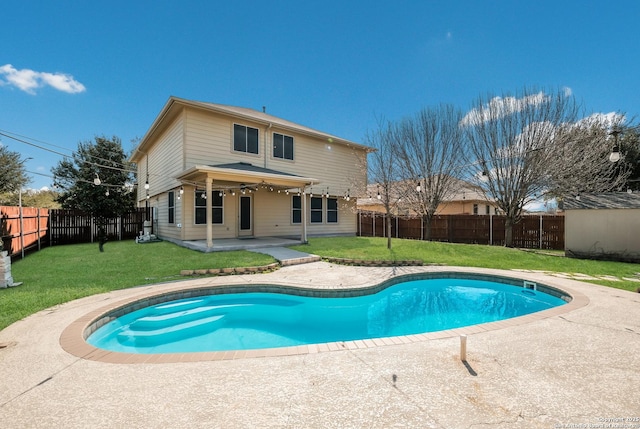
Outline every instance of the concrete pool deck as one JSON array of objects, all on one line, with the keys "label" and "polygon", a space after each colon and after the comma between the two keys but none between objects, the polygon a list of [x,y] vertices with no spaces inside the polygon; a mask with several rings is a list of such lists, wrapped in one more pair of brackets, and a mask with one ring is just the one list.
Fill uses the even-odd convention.
[{"label": "concrete pool deck", "polygon": [[[203,278],[140,287],[83,298],[39,312],[0,331],[0,426],[9,428],[162,427],[195,427],[358,428],[419,427],[452,428],[486,427],[513,428],[602,427],[640,427],[640,294],[534,273],[448,267],[350,267],[319,262],[285,267],[272,273]],[[87,359],[66,352],[59,340],[68,328],[89,313],[127,299],[180,288],[242,284],[270,284],[335,289],[371,286],[396,275],[432,271],[474,272],[512,276],[554,286],[579,296],[583,303],[567,311],[548,314],[543,318],[530,315],[512,323],[505,321],[489,330],[475,328],[467,332],[467,364],[459,360],[459,330],[437,337],[398,339],[361,347],[317,347],[302,353],[293,349],[290,355],[253,357],[241,354],[220,360],[189,361],[188,355],[174,363],[110,363]]]}]

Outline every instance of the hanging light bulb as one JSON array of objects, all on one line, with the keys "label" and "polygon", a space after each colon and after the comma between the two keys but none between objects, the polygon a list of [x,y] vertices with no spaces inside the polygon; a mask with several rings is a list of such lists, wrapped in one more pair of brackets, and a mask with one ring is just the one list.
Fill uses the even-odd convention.
[{"label": "hanging light bulb", "polygon": [[95,177],[96,176],[93,181],[94,185],[99,186],[101,183],[101,181],[98,175],[98,173],[95,173]]},{"label": "hanging light bulb", "polygon": [[180,195],[184,194],[184,190],[183,186],[181,186],[179,192]]},{"label": "hanging light bulb", "polygon": [[144,189],[147,190],[151,187],[149,185],[148,178],[146,182],[145,181]]},{"label": "hanging light bulb", "polygon": [[609,156],[609,161],[612,162],[618,162],[621,158],[621,156],[619,146],[615,145],[614,146],[610,155]]},{"label": "hanging light bulb", "polygon": [[109,189],[107,189],[105,193],[106,196],[109,196],[110,194]]},{"label": "hanging light bulb", "polygon": [[421,192],[421,189],[422,191],[421,185],[419,178],[416,185],[416,192]]},{"label": "hanging light bulb", "polygon": [[379,187],[378,185],[377,195],[377,199],[380,200],[381,200],[382,197],[381,196]]}]

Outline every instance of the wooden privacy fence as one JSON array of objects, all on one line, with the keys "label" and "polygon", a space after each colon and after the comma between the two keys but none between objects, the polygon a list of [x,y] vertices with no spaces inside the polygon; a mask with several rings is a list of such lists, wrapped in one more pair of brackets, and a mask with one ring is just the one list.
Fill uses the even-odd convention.
[{"label": "wooden privacy fence", "polygon": [[[82,211],[74,210],[57,209],[50,211],[49,224],[49,241],[51,246],[56,245],[86,243],[97,241],[99,232],[97,223],[94,217]],[[143,229],[143,222],[147,217],[146,208],[140,208],[119,217],[107,219],[105,228],[108,240],[115,240],[134,239]]]},{"label": "wooden privacy fence", "polygon": [[48,229],[49,209],[26,207],[0,206],[0,217],[2,221],[2,239],[5,250],[12,256],[19,254],[24,255],[24,251],[37,250],[48,244],[47,233]]},{"label": "wooden privacy fence", "polygon": [[[431,240],[458,243],[504,245],[505,217],[497,215],[437,215],[432,218],[431,227]],[[513,228],[513,247],[564,250],[564,216],[546,215],[527,215],[517,224]],[[391,216],[391,237],[425,240],[424,221],[419,217]],[[387,237],[386,214],[376,212],[358,211],[358,236]]]},{"label": "wooden privacy fence", "polygon": [[[84,212],[76,210],[52,209],[24,207],[20,211],[20,207],[0,206],[0,214],[2,221],[2,239],[5,249],[12,256],[24,256],[25,252],[40,249],[47,246],[70,244],[87,243],[97,241],[98,237],[98,225],[92,216]],[[106,232],[108,240],[115,240],[134,239],[143,229],[143,223],[147,216],[147,209],[141,208],[135,210],[120,217],[108,219],[106,225]]]}]

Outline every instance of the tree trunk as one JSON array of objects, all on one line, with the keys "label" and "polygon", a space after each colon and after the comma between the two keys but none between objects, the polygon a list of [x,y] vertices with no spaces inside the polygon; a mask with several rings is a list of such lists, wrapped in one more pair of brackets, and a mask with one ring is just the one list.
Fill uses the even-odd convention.
[{"label": "tree trunk", "polygon": [[423,218],[424,234],[423,236],[425,241],[431,241],[432,234],[431,231],[431,226],[432,216],[428,215],[424,215]]},{"label": "tree trunk", "polygon": [[105,225],[100,225],[98,228],[99,252],[104,252],[104,244],[108,241],[107,239],[106,232],[104,226]]},{"label": "tree trunk", "polygon": [[508,216],[507,216],[505,220],[505,247],[513,247],[513,228],[514,222],[512,218]]},{"label": "tree trunk", "polygon": [[386,222],[387,240],[387,248],[390,249],[392,248],[391,237],[391,224],[392,224],[391,220],[392,216],[391,216],[388,211],[386,218]]}]

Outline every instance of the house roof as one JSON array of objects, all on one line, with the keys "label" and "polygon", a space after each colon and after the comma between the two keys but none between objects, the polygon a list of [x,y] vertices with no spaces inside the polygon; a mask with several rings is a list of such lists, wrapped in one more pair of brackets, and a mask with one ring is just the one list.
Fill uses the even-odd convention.
[{"label": "house roof", "polygon": [[[478,186],[464,180],[453,177],[452,185],[456,188],[456,192],[448,196],[448,197],[443,203],[458,201],[474,201],[485,202],[489,200],[485,197]],[[382,203],[375,197],[379,189],[379,184],[375,183],[367,184],[367,193],[368,197],[364,197],[358,198],[358,205],[378,205]],[[413,189],[416,183],[412,181],[402,181],[393,183]],[[393,196],[393,200],[397,198],[397,196]]]},{"label": "house roof", "polygon": [[640,209],[640,194],[623,192],[613,192],[611,193],[580,194],[579,197],[575,197],[568,198],[563,201],[564,210],[583,209]]},{"label": "house roof", "polygon": [[241,162],[236,163],[213,165],[197,165],[190,168],[181,173],[176,179],[188,182],[201,182],[205,177],[210,177],[216,181],[228,182],[245,183],[246,185],[263,183],[277,186],[288,187],[303,187],[320,181],[313,178],[299,176],[270,169],[255,166],[249,163]]},{"label": "house roof", "polygon": [[131,157],[131,162],[136,162],[143,154],[146,147],[153,141],[152,137],[180,112],[183,107],[189,107],[238,118],[249,120],[260,123],[266,126],[276,126],[281,129],[308,135],[327,141],[333,144],[340,144],[349,146],[367,151],[373,151],[373,148],[357,143],[302,125],[259,111],[248,108],[190,100],[180,98],[171,96],[148,130],[134,151]]}]

